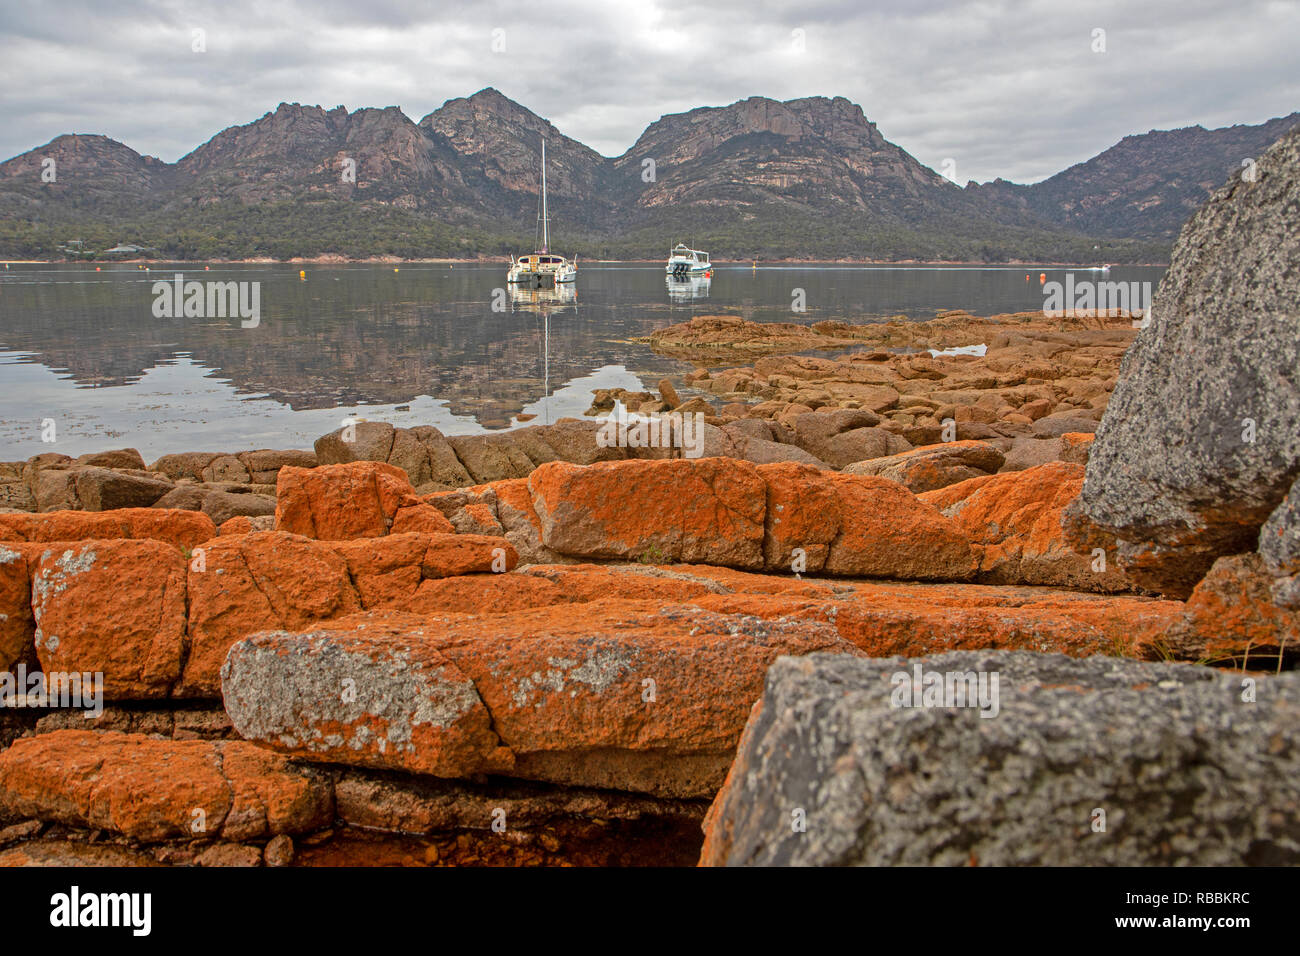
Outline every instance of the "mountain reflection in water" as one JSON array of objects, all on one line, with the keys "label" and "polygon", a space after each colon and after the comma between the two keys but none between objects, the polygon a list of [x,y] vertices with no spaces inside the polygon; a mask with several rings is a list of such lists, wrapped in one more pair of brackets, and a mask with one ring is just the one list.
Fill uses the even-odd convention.
[{"label": "mountain reflection in water", "polygon": [[[175,451],[305,447],[350,414],[401,425],[431,424],[457,435],[584,413],[594,388],[652,389],[662,377],[679,377],[688,367],[630,340],[695,315],[728,312],[756,321],[811,322],[832,318],[856,321],[900,312],[920,319],[952,307],[983,313],[1042,308],[1038,282],[1024,282],[1029,266],[991,269],[829,266],[717,266],[712,277],[665,283],[663,264],[582,264],[575,287],[525,290],[506,287],[504,258],[501,263],[366,265],[179,264],[141,269],[132,264],[13,264],[0,275],[0,458],[10,461],[51,449],[75,454],[112,447],[137,447],[147,459]],[[181,273],[186,280],[260,282],[261,318],[256,328],[242,328],[237,318],[155,318],[152,285]],[[1115,269],[1109,279],[1158,280],[1162,269]],[[55,419],[59,441],[54,447],[40,442],[41,422]],[[803,289],[807,312],[790,311],[796,289]]]}]

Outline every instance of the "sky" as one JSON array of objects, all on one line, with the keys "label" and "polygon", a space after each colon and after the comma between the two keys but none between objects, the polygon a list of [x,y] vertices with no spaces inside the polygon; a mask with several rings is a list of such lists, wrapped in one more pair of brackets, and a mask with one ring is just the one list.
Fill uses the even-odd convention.
[{"label": "sky", "polygon": [[383,0],[173,2],[169,0],[0,1],[0,160],[33,149],[64,133],[100,133],[171,163],[228,126],[249,123],[284,101],[352,109],[395,105],[416,122],[448,100],[491,86],[554,123],[560,131],[611,157],[622,153],[660,116],[761,95],[783,100],[815,95],[843,96],[858,104],[886,138],[955,180],[1036,182],[1100,152],[1129,134],[1194,125],[1255,124],[1300,109],[1300,0],[1129,0],[1125,2],[1068,2],[1064,0],[810,0],[800,3],[722,0],[483,0],[471,3]]}]

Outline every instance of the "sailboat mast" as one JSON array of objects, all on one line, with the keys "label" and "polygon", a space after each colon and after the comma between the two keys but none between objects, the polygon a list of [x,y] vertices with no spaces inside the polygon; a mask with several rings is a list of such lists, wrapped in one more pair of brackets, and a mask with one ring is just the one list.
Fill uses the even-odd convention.
[{"label": "sailboat mast", "polygon": [[545,141],[543,138],[541,152],[542,174],[542,203],[543,235],[542,252],[549,252],[549,219],[547,209],[546,174],[545,161]]}]

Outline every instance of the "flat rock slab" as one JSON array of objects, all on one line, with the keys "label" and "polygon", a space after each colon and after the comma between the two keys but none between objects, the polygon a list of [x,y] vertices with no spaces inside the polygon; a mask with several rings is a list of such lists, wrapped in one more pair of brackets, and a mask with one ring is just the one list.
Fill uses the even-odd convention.
[{"label": "flat rock slab", "polygon": [[178,741],[114,732],[63,730],[18,740],[0,755],[0,818],[37,819],[76,827],[111,830],[142,842],[217,836],[236,842],[280,834],[306,832],[328,825],[333,817],[332,785],[329,776],[244,741]]},{"label": "flat rock slab", "polygon": [[490,830],[495,819],[507,822],[510,828],[543,826],[558,820],[577,819],[602,822],[677,817],[698,827],[709,804],[704,800],[665,800],[642,795],[606,790],[553,786],[531,782],[496,779],[487,785],[351,769],[341,772],[335,786],[337,821],[354,827],[405,834],[458,830]]},{"label": "flat rock slab", "polygon": [[509,771],[514,757],[492,731],[492,718],[471,680],[434,645],[425,626],[401,619],[350,628],[331,625],[303,635],[279,631],[260,634],[234,645],[221,672],[225,704],[240,735],[283,751],[329,762],[378,767],[449,777]]},{"label": "flat rock slab", "polygon": [[211,518],[199,512],[170,509],[138,508],[123,508],[107,512],[57,511],[37,515],[17,514],[0,515],[0,541],[25,542],[57,542],[93,539],[152,539],[166,542],[179,549],[192,548],[216,536],[216,527]]},{"label": "flat rock slab", "polygon": [[[922,658],[862,659],[823,654],[781,659],[769,670],[762,698],[748,724],[727,781],[709,813],[701,862],[706,865],[1295,865],[1300,854],[1300,674],[1249,677],[1191,665],[1152,664],[1102,656],[1084,659],[1016,652],[961,652]],[[958,706],[960,698],[926,701],[933,675],[983,675],[986,706]]]},{"label": "flat rock slab", "polygon": [[857,653],[828,623],[723,614],[687,605],[664,607],[649,601],[605,600],[584,605],[580,616],[564,605],[483,617],[422,618],[397,612],[369,612],[301,634],[272,633],[255,636],[233,647],[222,673],[225,705],[238,732],[246,738],[305,759],[461,778],[489,771],[562,784],[644,792],[667,797],[710,797],[720,785],[768,666],[776,657],[824,650]]}]

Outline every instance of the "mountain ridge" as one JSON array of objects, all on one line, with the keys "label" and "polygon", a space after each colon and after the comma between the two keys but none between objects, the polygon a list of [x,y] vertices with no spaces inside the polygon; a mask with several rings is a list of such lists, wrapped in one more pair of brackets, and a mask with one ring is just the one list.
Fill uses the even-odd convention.
[{"label": "mountain ridge", "polygon": [[[843,97],[807,97],[781,101],[759,96],[660,116],[618,157],[603,156],[491,86],[466,97],[451,98],[416,122],[395,106],[352,110],[284,103],[251,122],[226,128],[170,165],[100,134],[66,134],[0,164],[0,254],[30,253],[59,228],[139,232],[143,245],[176,251],[193,232],[198,254],[236,245],[279,255],[297,245],[326,251],[320,231],[332,230],[355,251],[364,251],[366,213],[414,245],[424,242],[470,254],[495,254],[522,242],[536,218],[540,141],[546,139],[548,192],[561,235],[588,254],[662,246],[664,234],[692,233],[746,256],[790,251],[870,258],[1014,257],[1090,246],[1120,262],[1171,239],[1187,215],[1230,174],[1239,154],[1257,154],[1300,119],[1300,112],[1261,124],[1134,133],[1101,153],[1037,183],[952,183],[886,138],[858,105]],[[40,173],[50,158],[59,172],[56,182],[43,182]]]}]

